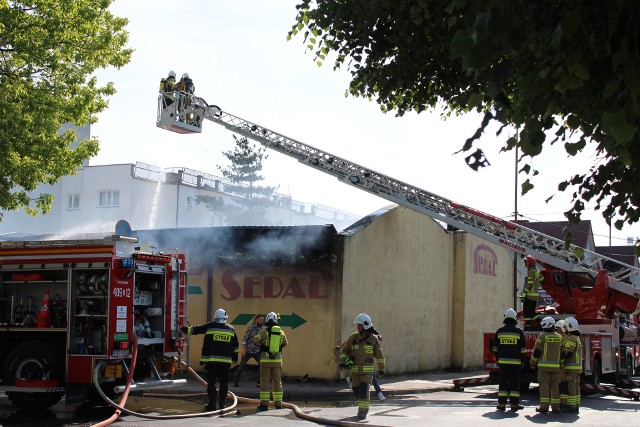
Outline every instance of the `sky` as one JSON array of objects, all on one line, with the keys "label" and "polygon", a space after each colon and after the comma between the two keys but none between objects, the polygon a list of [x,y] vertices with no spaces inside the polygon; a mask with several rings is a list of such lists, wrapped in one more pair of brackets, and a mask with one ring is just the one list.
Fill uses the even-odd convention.
[{"label": "sky", "polygon": [[[204,122],[201,135],[181,135],[157,128],[155,124],[159,80],[172,69],[179,75],[187,71],[195,84],[197,95],[227,112],[378,172],[498,217],[512,220],[515,209],[515,152],[498,153],[510,131],[496,137],[494,128],[483,136],[479,145],[492,165],[475,172],[465,164],[463,155],[455,154],[480,124],[480,116],[473,114],[442,120],[439,111],[395,117],[393,113],[382,114],[376,102],[344,95],[350,80],[348,68],[333,71],[332,60],[318,68],[299,35],[288,42],[285,37],[295,21],[297,1],[283,0],[269,2],[254,0],[214,1],[116,0],[111,7],[112,13],[129,19],[129,46],[135,49],[130,63],[121,69],[100,70],[97,75],[101,83],[113,81],[118,92],[109,100],[109,108],[99,116],[90,133],[101,140],[101,152],[90,161],[91,165],[143,162],[161,167],[184,167],[220,176],[218,166],[228,164],[221,152],[233,149],[232,133],[212,122]],[[348,186],[329,176],[276,152],[270,152],[263,165],[264,184],[278,186],[278,192],[306,203],[319,203],[363,216],[391,203],[385,200]],[[530,164],[541,172],[534,180],[535,188],[517,200],[519,216],[535,221],[563,221],[563,212],[569,209],[572,192],[558,193],[557,183],[575,174],[586,172],[596,159],[592,151],[570,159],[561,145],[549,146]],[[582,217],[591,221],[597,245],[608,245],[611,231],[611,245],[627,245],[627,237],[640,237],[639,224],[611,230],[599,212],[588,206]],[[554,195],[550,203],[544,201]]]}]

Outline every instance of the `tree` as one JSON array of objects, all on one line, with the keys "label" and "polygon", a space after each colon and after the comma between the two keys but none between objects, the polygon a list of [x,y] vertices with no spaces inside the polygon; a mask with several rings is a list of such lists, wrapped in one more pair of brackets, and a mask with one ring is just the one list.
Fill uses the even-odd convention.
[{"label": "tree", "polygon": [[[557,185],[560,191],[574,189],[572,205],[565,214],[570,221],[578,222],[587,202],[594,201],[605,219],[616,217],[615,225],[619,230],[625,222],[634,223],[640,219],[640,83],[637,77],[640,72],[640,2],[629,0],[598,2],[569,1],[439,0],[363,0],[338,2],[326,0],[302,0],[289,38],[301,33],[308,49],[313,51],[319,66],[335,53],[334,69],[347,64],[352,78],[348,91],[351,95],[377,100],[383,112],[395,111],[400,116],[408,111],[423,112],[444,105],[444,116],[478,111],[483,117],[478,129],[463,145],[466,163],[475,170],[489,164],[482,150],[474,146],[491,121],[499,123],[500,131],[507,126],[517,129],[516,135],[506,140],[503,151],[519,147],[525,158],[532,158],[541,153],[545,144],[563,143],[568,155],[575,156],[589,143],[595,145],[597,157],[588,172],[565,171],[565,179]],[[521,186],[523,195],[533,187],[533,178],[538,172],[526,163],[520,171],[528,176]]]},{"label": "tree", "polygon": [[226,216],[226,223],[232,225],[264,225],[266,221],[266,208],[271,205],[270,196],[275,192],[275,187],[262,186],[256,184],[265,179],[259,174],[262,169],[262,161],[269,157],[264,154],[265,147],[258,148],[250,143],[246,137],[239,138],[234,134],[235,148],[231,151],[224,151],[223,154],[231,164],[227,167],[218,166],[224,177],[233,182],[224,186],[226,192],[240,196],[234,200],[235,204],[225,204],[221,198],[210,196],[196,196],[197,204],[204,203],[209,210],[215,213],[221,213]]},{"label": "tree", "polygon": [[53,198],[51,194],[44,194],[32,199],[29,194],[40,184],[53,184],[65,175],[74,174],[83,161],[99,152],[98,142],[94,137],[75,144],[75,131],[69,130],[58,136],[62,124],[71,123],[81,126],[96,121],[96,115],[107,107],[106,96],[116,93],[112,83],[100,87],[92,74],[96,69],[110,66],[121,67],[129,62],[132,50],[124,48],[129,37],[124,28],[128,20],[113,16],[108,10],[111,0],[79,0],[69,1],[47,0],[0,0],[0,146],[2,154],[0,158],[0,210],[16,210],[22,208],[29,214],[46,213],[50,208]]}]

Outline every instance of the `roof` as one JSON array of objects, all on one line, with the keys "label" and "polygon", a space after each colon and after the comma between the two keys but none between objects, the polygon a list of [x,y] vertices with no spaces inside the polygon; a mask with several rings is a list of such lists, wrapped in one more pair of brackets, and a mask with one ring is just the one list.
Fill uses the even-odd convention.
[{"label": "roof", "polygon": [[160,248],[171,247],[188,250],[190,260],[218,258],[234,259],[238,258],[260,260],[285,260],[289,262],[296,260],[315,260],[331,256],[332,237],[336,235],[336,228],[332,225],[312,225],[308,226],[246,226],[160,229],[154,230],[135,230],[132,235],[143,241],[151,241],[157,243]]},{"label": "roof", "polygon": [[380,209],[373,212],[369,214],[342,230],[339,234],[345,236],[351,236],[363,229],[384,215],[391,210],[397,208],[399,205],[393,204]]},{"label": "roof", "polygon": [[[597,253],[613,259],[622,263],[633,266],[638,267],[638,257],[634,252],[635,246],[608,246],[596,247],[596,251]],[[606,262],[605,264],[604,268],[607,268]]]},{"label": "roof", "polygon": [[564,241],[569,234],[573,239],[572,243],[580,247],[587,248],[589,241],[592,241],[592,230],[590,220],[583,220],[577,224],[572,224],[568,221],[533,222],[526,220],[519,220],[514,222],[525,227],[563,241]]}]

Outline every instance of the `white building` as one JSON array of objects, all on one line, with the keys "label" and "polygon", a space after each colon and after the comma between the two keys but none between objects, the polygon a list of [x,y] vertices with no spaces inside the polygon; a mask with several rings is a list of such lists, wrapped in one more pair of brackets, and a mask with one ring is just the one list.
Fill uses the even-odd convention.
[{"label": "white building", "polygon": [[[222,178],[186,168],[171,168],[163,169],[142,163],[92,166],[86,165],[77,170],[77,175],[64,177],[55,185],[41,185],[35,193],[49,193],[55,197],[49,213],[32,217],[21,211],[5,211],[0,224],[0,239],[5,235],[59,234],[61,239],[66,235],[95,232],[112,232],[118,219],[126,219],[134,229],[142,229],[221,226],[228,225],[224,215],[208,210],[205,205],[196,203],[197,196],[213,196],[222,198],[227,205],[239,197],[224,192],[225,182]],[[298,202],[283,194],[275,194],[272,198],[274,204],[267,209],[267,222],[259,225],[306,225],[333,224],[339,231],[359,219],[356,215],[321,205]]]}]

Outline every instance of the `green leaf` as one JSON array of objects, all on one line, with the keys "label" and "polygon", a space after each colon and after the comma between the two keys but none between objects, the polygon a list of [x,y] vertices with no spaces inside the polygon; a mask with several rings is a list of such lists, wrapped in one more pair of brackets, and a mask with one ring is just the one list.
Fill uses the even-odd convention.
[{"label": "green leaf", "polygon": [[524,195],[534,188],[534,186],[530,181],[528,178],[527,180],[522,183],[521,186],[521,194]]},{"label": "green leaf", "polygon": [[579,247],[574,247],[573,250],[574,255],[576,255],[576,257],[581,258],[585,255],[585,251],[583,248]]},{"label": "green leaf", "polygon": [[620,110],[616,112],[605,112],[602,119],[603,127],[606,131],[610,133],[618,144],[623,144],[631,141],[635,133],[635,129],[626,119],[624,111]]},{"label": "green leaf", "polygon": [[578,63],[576,63],[573,68],[573,72],[575,76],[576,76],[582,80],[587,81],[590,79],[590,73],[582,64]]},{"label": "green leaf", "polygon": [[475,107],[480,106],[482,103],[483,96],[481,94],[477,93],[472,93],[469,97],[468,107],[472,108]]},{"label": "green leaf", "polygon": [[466,56],[473,45],[473,41],[465,30],[459,30],[454,34],[451,44],[451,50],[454,55],[459,56]]}]

